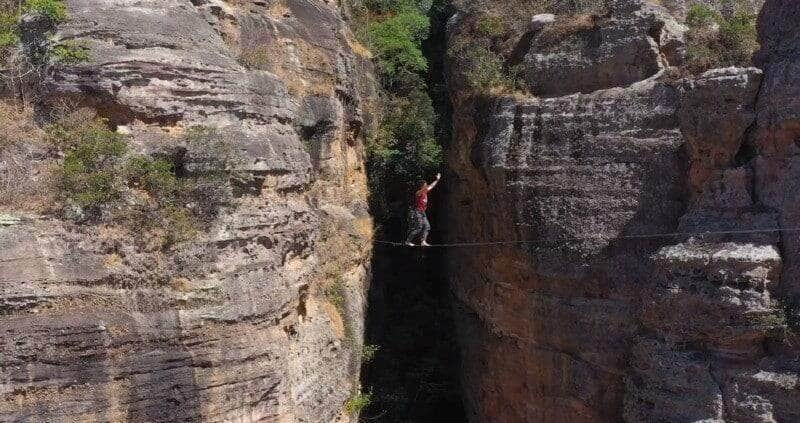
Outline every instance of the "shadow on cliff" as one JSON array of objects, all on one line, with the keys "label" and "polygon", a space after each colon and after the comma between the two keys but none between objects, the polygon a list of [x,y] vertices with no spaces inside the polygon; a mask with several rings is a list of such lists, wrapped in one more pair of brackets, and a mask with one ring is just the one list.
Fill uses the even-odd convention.
[{"label": "shadow on cliff", "polygon": [[[365,344],[379,347],[373,360],[362,365],[362,390],[372,393],[373,403],[361,412],[361,421],[433,423],[455,423],[466,422],[459,381],[460,373],[460,354],[452,309],[452,302],[444,271],[445,250],[399,247],[375,244],[372,260],[372,280],[368,296],[368,311],[366,317]],[[436,136],[440,144],[446,146],[451,138],[452,112],[444,74],[444,60],[447,46],[445,24],[452,12],[449,0],[434,0],[431,10],[431,35],[423,44],[424,55],[429,59],[428,90],[438,117],[436,124]],[[433,226],[430,237],[431,243],[436,244],[443,238],[447,184],[446,175],[443,184],[431,194],[429,218]],[[398,241],[403,239],[404,225],[397,220],[383,227],[377,238]]]},{"label": "shadow on cliff", "polygon": [[442,252],[430,249],[379,246],[375,249],[372,263],[373,277],[370,289],[366,328],[366,344],[377,345],[379,349],[372,361],[364,364],[362,370],[362,388],[373,393],[373,402],[362,414],[362,421],[401,422],[465,422],[458,381],[459,367],[459,355],[448,290],[441,271]]},{"label": "shadow on cliff", "polygon": [[182,330],[178,313],[174,311],[171,316],[160,319],[157,323],[159,340],[148,340],[146,334],[136,336],[141,344],[155,343],[163,345],[154,345],[152,352],[142,355],[132,354],[130,367],[134,369],[153,369],[140,373],[131,375],[132,386],[129,399],[130,403],[127,416],[127,421],[138,422],[163,422],[196,421],[202,417],[202,405],[198,395],[201,390],[194,371],[196,363],[192,354],[180,339]]}]

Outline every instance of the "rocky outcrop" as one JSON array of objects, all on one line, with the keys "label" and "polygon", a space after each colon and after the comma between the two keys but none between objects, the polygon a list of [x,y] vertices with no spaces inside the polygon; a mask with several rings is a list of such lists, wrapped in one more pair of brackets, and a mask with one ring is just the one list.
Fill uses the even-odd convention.
[{"label": "rocky outcrop", "polygon": [[[454,108],[454,140],[447,155],[452,173],[448,201],[453,217],[447,231],[450,242],[504,241],[500,245],[454,250],[447,257],[464,362],[463,383],[470,421],[633,421],[793,421],[799,419],[795,328],[796,233],[775,229],[797,227],[792,140],[797,140],[793,76],[798,28],[794,2],[767,2],[760,18],[760,68],[715,69],[701,75],[676,78],[672,66],[680,63],[680,48],[663,49],[663,29],[679,25],[680,13],[637,1],[613,2],[610,17],[595,18],[592,27],[543,47],[535,35],[522,65],[533,86],[533,95],[477,95],[466,87],[458,62],[449,69]],[[471,12],[462,11],[450,22],[451,42],[459,43],[460,26]],[[654,16],[655,23],[634,25],[643,15]],[[681,33],[675,33],[671,46],[681,46]],[[606,34],[590,44],[591,34]],[[630,64],[622,70],[616,60]]]},{"label": "rocky outcrop", "polygon": [[605,16],[563,16],[538,30],[532,30],[530,45],[523,61],[525,80],[537,96],[556,96],[579,92],[588,93],[600,89],[623,86],[651,77],[668,66],[667,58],[676,64],[686,52],[682,40],[687,29],[673,19],[664,9],[645,4],[634,8],[626,1],[613,2]]},{"label": "rocky outcrop", "polygon": [[761,10],[764,0],[744,0],[732,2],[724,0],[701,0],[688,2],[684,0],[660,0],[658,3],[666,8],[677,17],[682,19],[685,18],[691,7],[696,4],[706,6],[726,15],[734,14],[738,8],[742,8],[756,14]]},{"label": "rocky outcrop", "polygon": [[[757,118],[755,128],[747,143],[753,157],[749,163],[754,173],[754,199],[776,213],[781,227],[790,228],[797,227],[800,217],[797,213],[798,195],[795,191],[797,176],[797,141],[800,134],[800,98],[796,70],[800,64],[800,28],[797,23],[800,9],[796,3],[784,1],[771,1],[766,3],[759,19],[759,38],[762,48],[755,59],[764,70],[764,78],[756,106]],[[782,292],[796,301],[800,288],[796,281],[800,248],[797,238],[790,233],[785,233],[780,237],[786,266],[781,285]]]},{"label": "rocky outcrop", "polygon": [[[238,170],[249,175],[249,184],[238,188],[236,202],[193,242],[166,250],[149,247],[142,233],[112,221],[102,225],[76,224],[51,214],[35,215],[7,209],[0,232],[0,421],[294,421],[313,422],[352,421],[342,406],[357,390],[371,222],[367,213],[363,150],[364,131],[372,126],[376,98],[371,63],[342,20],[340,9],[333,2],[296,0],[253,2],[210,0],[148,0],[142,1],[68,0],[69,20],[58,28],[57,40],[74,40],[89,49],[89,62],[54,68],[46,92],[47,105],[70,104],[91,107],[132,140],[136,151],[155,154],[175,145],[188,128],[198,125],[214,128],[245,159]],[[324,292],[335,283],[339,297],[332,301]]]}]

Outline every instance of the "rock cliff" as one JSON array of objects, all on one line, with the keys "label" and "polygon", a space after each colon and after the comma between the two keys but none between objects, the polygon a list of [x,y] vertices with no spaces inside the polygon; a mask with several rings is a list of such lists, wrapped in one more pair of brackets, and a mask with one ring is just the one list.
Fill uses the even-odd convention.
[{"label": "rock cliff", "polygon": [[[450,56],[449,83],[454,109],[454,139],[447,153],[450,168],[448,238],[450,242],[506,241],[504,244],[448,251],[447,262],[464,364],[462,376],[469,416],[473,422],[723,421],[748,422],[796,421],[800,416],[798,383],[797,286],[798,241],[795,229],[798,225],[796,142],[800,133],[798,106],[799,4],[792,1],[766,1],[758,21],[760,48],[754,67],[729,67],[690,76],[677,70],[687,56],[685,16],[688,2],[620,0],[592,17],[564,15],[540,20],[515,38],[510,61],[517,63],[530,93],[501,94],[471,89],[461,56]],[[493,1],[481,9],[462,6],[448,24],[450,46],[463,46],[471,28],[487,28],[480,13],[518,14],[509,2]]]},{"label": "rock cliff", "polygon": [[191,126],[214,128],[243,158],[239,171],[248,175],[247,184],[237,187],[234,205],[193,242],[169,249],[148,248],[141,232],[113,221],[100,224],[77,223],[56,213],[27,213],[23,204],[5,209],[0,235],[0,421],[278,421],[323,422],[353,420],[343,410],[345,403],[358,389],[362,325],[372,231],[366,203],[363,143],[365,130],[372,128],[377,98],[370,58],[346,26],[339,5],[326,0],[239,1],[215,0],[67,0],[68,19],[55,30],[55,40],[76,42],[89,52],[88,62],[56,66],[48,73],[40,115],[61,104],[93,108],[119,132],[127,134],[137,152],[156,155],[172,147]]}]

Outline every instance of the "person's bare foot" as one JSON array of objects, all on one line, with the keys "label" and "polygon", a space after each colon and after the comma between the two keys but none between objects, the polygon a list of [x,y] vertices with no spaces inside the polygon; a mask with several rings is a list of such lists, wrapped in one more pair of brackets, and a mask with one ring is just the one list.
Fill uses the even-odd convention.
[{"label": "person's bare foot", "polygon": [[424,240],[421,244],[421,246],[429,247],[431,245],[429,244],[425,241]]},{"label": "person's bare foot", "polygon": [[413,242],[406,242],[405,245],[408,246],[412,246],[410,247],[416,246]]}]

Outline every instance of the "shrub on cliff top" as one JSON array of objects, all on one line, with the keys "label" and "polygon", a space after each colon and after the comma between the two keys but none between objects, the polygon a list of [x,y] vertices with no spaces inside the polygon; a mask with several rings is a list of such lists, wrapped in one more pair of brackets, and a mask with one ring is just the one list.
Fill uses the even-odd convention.
[{"label": "shrub on cliff top", "polygon": [[53,60],[58,63],[67,64],[75,64],[87,62],[90,58],[88,53],[89,49],[84,43],[73,40],[67,40],[52,47],[51,53]]},{"label": "shrub on cliff top", "polygon": [[45,16],[55,23],[60,23],[66,20],[67,16],[67,10],[66,6],[62,0],[26,0],[23,7],[23,11],[31,13],[37,13]]},{"label": "shrub on cliff top", "polygon": [[17,30],[18,15],[16,12],[6,11],[0,11],[0,49],[15,45],[19,40]]},{"label": "shrub on cliff top", "polygon": [[692,72],[702,72],[715,67],[736,66],[747,66],[751,64],[752,55],[759,47],[757,38],[756,17],[747,7],[739,5],[730,15],[723,15],[704,5],[696,4],[691,7],[687,15],[686,22],[690,29],[688,34],[687,65]]},{"label": "shrub on cliff top", "polygon": [[720,25],[720,32],[719,39],[726,53],[726,60],[731,64],[750,65],[752,60],[753,53],[759,48],[756,21],[757,16],[747,12],[741,11],[729,18],[724,19]]},{"label": "shrub on cliff top", "polygon": [[719,16],[713,9],[703,4],[696,4],[691,6],[687,13],[686,22],[690,28],[699,28],[711,26],[715,24]]}]

